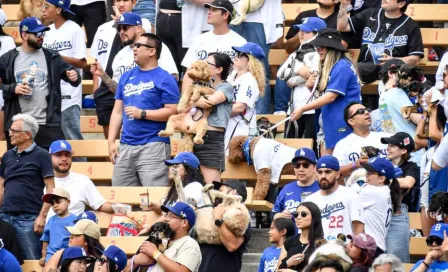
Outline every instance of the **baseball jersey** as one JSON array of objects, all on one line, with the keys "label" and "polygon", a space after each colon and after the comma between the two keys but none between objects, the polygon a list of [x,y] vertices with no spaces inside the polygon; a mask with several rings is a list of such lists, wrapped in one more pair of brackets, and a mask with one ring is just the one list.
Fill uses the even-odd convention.
[{"label": "baseball jersey", "polygon": [[[134,61],[134,56],[133,49],[128,45],[118,52],[113,61],[112,65],[113,75],[113,79],[118,82],[123,74],[128,71],[138,66]],[[158,61],[159,67],[166,71],[170,74],[177,74],[179,73],[177,69],[176,65],[169,49],[163,42],[162,45],[162,49],[160,57]]]},{"label": "baseball jersey", "polygon": [[310,186],[299,186],[297,181],[294,181],[286,185],[285,185],[278,195],[272,210],[273,213],[277,213],[282,212],[286,210],[290,212],[294,212],[301,203],[306,201],[308,196],[319,190],[319,185],[317,181],[313,182]]},{"label": "baseball jersey", "polygon": [[[50,25],[50,30],[46,32],[42,46],[47,49],[51,49],[58,52],[62,56],[64,56],[79,59],[86,59],[86,52],[85,33],[78,24],[68,19],[59,29],[56,29],[54,24]],[[76,87],[71,86],[68,82],[61,80],[61,88],[62,100],[61,109],[62,111],[74,105],[78,105],[82,108],[82,84]],[[78,68],[74,68],[82,75],[82,69]]]},{"label": "baseball jersey", "polygon": [[245,39],[235,32],[231,30],[227,34],[221,35],[217,35],[213,33],[213,31],[206,32],[195,38],[192,44],[189,48],[182,62],[182,66],[186,67],[188,69],[194,61],[199,60],[205,60],[210,52],[216,52],[223,53],[229,55],[232,60],[236,54],[232,47],[233,46],[242,46],[248,42]]},{"label": "baseball jersey", "polygon": [[414,55],[422,57],[424,56],[422,38],[419,25],[404,13],[401,17],[395,19],[387,18],[383,9],[369,8],[349,18],[349,22],[352,32],[362,34],[362,43],[358,60],[358,62],[373,62],[373,60],[368,47],[371,44],[383,43],[385,48],[384,52],[392,57],[404,57]]},{"label": "baseball jersey", "polygon": [[439,146],[436,150],[432,159],[435,163],[441,167],[446,167],[448,164],[448,137],[446,136],[445,136]]},{"label": "baseball jersey", "polygon": [[386,251],[386,238],[393,213],[389,186],[386,185],[382,186],[375,186],[368,184],[364,184],[360,191],[359,196],[364,214],[365,232],[374,238],[378,247],[384,251]]},{"label": "baseball jersey", "polygon": [[368,136],[364,138],[354,133],[352,133],[337,143],[334,149],[333,155],[338,159],[341,166],[345,166],[357,161],[360,158],[363,147],[372,146],[376,148],[380,149],[380,157],[387,157],[387,144],[381,144],[381,137],[389,137],[393,135],[383,132],[370,132]]},{"label": "baseball jersey", "polygon": [[261,257],[258,269],[258,272],[275,272],[277,268],[278,263],[281,251],[281,247],[278,248],[274,246],[272,246],[265,249]]},{"label": "baseball jersey", "polygon": [[233,72],[228,78],[229,82],[234,86],[234,103],[239,102],[246,104],[246,109],[243,113],[230,118],[226,129],[225,140],[225,150],[227,150],[228,143],[232,137],[242,135],[254,135],[257,133],[256,122],[256,114],[255,105],[259,97],[259,90],[257,82],[254,76],[249,71],[239,77],[235,78],[237,72]]},{"label": "baseball jersey", "polygon": [[352,224],[353,221],[357,221],[364,223],[363,209],[361,208],[359,197],[354,189],[343,186],[338,186],[337,190],[330,195],[323,196],[320,191],[318,191],[308,197],[307,201],[315,203],[321,211],[322,221],[322,225],[324,232],[324,238],[328,240],[335,240],[338,234],[342,233],[346,235],[353,235]]}]

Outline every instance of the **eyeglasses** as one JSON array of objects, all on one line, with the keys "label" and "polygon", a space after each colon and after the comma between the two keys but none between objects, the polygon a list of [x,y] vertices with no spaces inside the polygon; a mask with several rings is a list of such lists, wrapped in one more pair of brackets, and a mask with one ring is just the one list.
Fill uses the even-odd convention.
[{"label": "eyeglasses", "polygon": [[151,48],[149,49],[154,48],[156,48],[149,45],[140,43],[135,43],[135,45],[133,45],[137,48],[141,48],[139,47],[143,46],[147,48]]},{"label": "eyeglasses", "polygon": [[437,246],[441,246],[443,242],[443,239],[439,237],[435,236],[429,236],[428,238],[427,236],[426,242],[427,246],[432,246],[434,242],[435,242]]},{"label": "eyeglasses", "polygon": [[291,214],[294,218],[298,218],[300,214],[301,219],[302,218],[306,218],[308,215],[308,213],[304,211],[303,211],[299,213],[296,211],[292,212]]},{"label": "eyeglasses", "polygon": [[213,66],[217,67],[217,65],[213,63],[207,61],[207,64]]},{"label": "eyeglasses", "polygon": [[99,265],[104,265],[105,263],[109,263],[109,260],[106,258],[98,258],[100,259],[95,260],[101,264]]},{"label": "eyeglasses", "polygon": [[30,32],[26,32],[26,33],[34,35],[36,38],[40,38],[45,36],[45,32],[41,31],[42,32],[36,32],[34,33]]},{"label": "eyeglasses", "polygon": [[377,172],[373,172],[369,171],[365,174],[368,176],[375,175],[379,175],[379,173]]},{"label": "eyeglasses", "polygon": [[238,52],[237,55],[238,58],[244,57],[249,58],[249,57],[246,53],[242,52]]},{"label": "eyeglasses", "polygon": [[309,168],[311,164],[309,163],[295,163],[294,166],[294,168],[299,169],[301,168],[299,167],[304,167],[302,168],[307,169]]},{"label": "eyeglasses", "polygon": [[371,111],[371,109],[367,108],[361,108],[357,110],[354,114],[349,117],[349,119],[350,119],[357,115],[363,115],[367,113],[370,113]]},{"label": "eyeglasses", "polygon": [[132,27],[135,27],[131,25],[118,25],[116,26],[117,32],[121,32],[121,30],[126,31]]},{"label": "eyeglasses", "polygon": [[165,218],[176,219],[180,219],[182,220],[187,219],[173,214],[168,213],[164,213],[163,216]]},{"label": "eyeglasses", "polygon": [[28,131],[17,130],[13,129],[9,129],[9,134],[13,135],[17,133],[25,133]]}]

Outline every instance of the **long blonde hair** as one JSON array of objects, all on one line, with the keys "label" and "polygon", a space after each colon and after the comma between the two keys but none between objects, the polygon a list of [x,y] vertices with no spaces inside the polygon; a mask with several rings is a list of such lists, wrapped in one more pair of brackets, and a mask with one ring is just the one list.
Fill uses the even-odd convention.
[{"label": "long blonde hair", "polygon": [[263,64],[257,59],[251,55],[247,55],[249,56],[248,69],[250,73],[254,76],[257,82],[260,96],[264,96],[265,92],[266,80],[265,69]]}]

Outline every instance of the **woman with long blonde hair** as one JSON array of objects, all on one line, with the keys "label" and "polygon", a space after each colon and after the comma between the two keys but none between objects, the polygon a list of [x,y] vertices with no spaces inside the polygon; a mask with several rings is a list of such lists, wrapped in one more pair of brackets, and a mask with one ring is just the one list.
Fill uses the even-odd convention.
[{"label": "woman with long blonde hair", "polygon": [[294,110],[291,116],[291,120],[296,120],[300,118],[304,112],[315,109],[321,109],[321,115],[323,123],[324,139],[327,154],[332,154],[334,148],[337,142],[346,136],[352,133],[352,129],[348,126],[344,120],[344,108],[351,102],[361,102],[361,88],[360,81],[355,66],[345,54],[346,50],[342,44],[341,34],[337,30],[325,28],[319,31],[315,39],[308,43],[316,47],[321,59],[322,65],[319,82],[315,83],[317,76],[310,77],[307,82],[307,87],[311,90],[315,89],[315,95],[320,97],[311,102]]},{"label": "woman with long blonde hair", "polygon": [[231,117],[227,126],[225,138],[225,149],[228,154],[227,146],[232,137],[240,135],[247,135],[254,136],[257,134],[256,121],[256,114],[255,105],[259,97],[264,95],[266,82],[265,79],[265,70],[260,60],[266,57],[261,47],[257,44],[249,42],[241,47],[232,47],[236,54],[234,61],[233,72],[229,77],[229,81],[234,87],[234,103],[232,107]]}]

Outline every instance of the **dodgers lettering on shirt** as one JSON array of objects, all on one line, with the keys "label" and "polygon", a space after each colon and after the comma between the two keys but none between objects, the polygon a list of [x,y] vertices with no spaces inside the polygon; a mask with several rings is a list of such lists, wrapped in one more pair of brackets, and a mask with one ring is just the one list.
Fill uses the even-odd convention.
[{"label": "dodgers lettering on shirt", "polygon": [[258,272],[274,272],[276,271],[281,251],[281,247],[276,249],[275,245],[264,250],[263,254],[260,260],[260,264],[258,270]]},{"label": "dodgers lettering on shirt", "polygon": [[283,187],[279,194],[273,207],[272,212],[276,213],[285,211],[286,210],[290,212],[294,212],[301,203],[305,201],[307,197],[313,193],[318,191],[320,189],[317,181],[308,186],[298,186],[297,181],[293,181]]},{"label": "dodgers lettering on shirt", "polygon": [[[167,104],[177,104],[180,96],[178,86],[174,78],[167,72],[159,67],[153,69],[148,71],[142,71],[138,66],[122,76],[118,84],[115,99],[123,101],[123,107],[133,106],[143,110],[157,110],[162,108]],[[151,142],[162,142],[169,143],[169,137],[159,137],[157,134],[162,130],[166,128],[166,122],[158,122],[145,119],[134,119],[130,120],[123,110],[123,125],[122,136],[120,142],[125,144],[134,145],[142,145]]]}]

